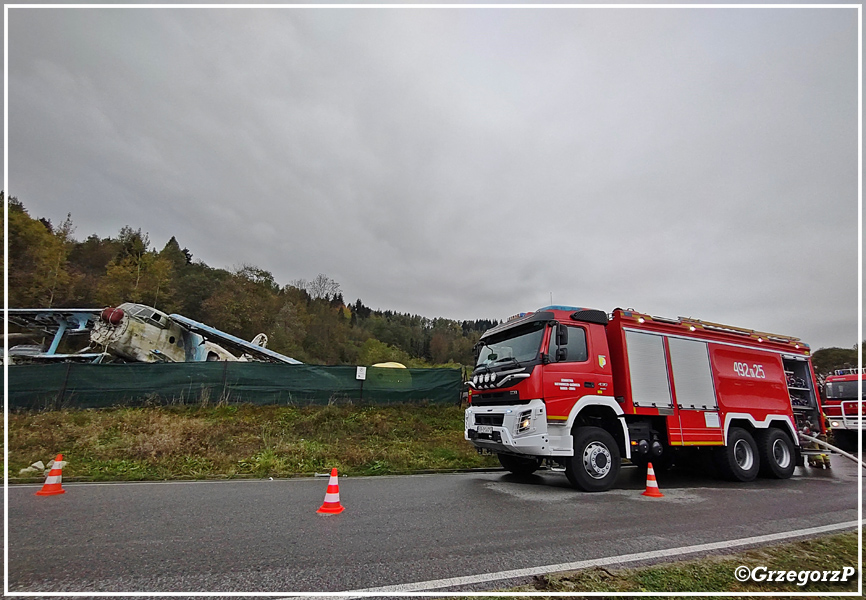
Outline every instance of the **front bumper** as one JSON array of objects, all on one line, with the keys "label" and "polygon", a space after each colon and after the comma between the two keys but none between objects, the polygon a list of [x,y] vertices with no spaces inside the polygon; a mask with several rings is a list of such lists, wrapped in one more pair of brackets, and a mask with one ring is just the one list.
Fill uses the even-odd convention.
[{"label": "front bumper", "polygon": [[547,426],[546,408],[542,400],[536,399],[526,404],[502,406],[485,406],[469,407],[465,413],[464,438],[478,448],[489,450],[498,453],[507,453],[534,456],[551,456],[551,446]]}]

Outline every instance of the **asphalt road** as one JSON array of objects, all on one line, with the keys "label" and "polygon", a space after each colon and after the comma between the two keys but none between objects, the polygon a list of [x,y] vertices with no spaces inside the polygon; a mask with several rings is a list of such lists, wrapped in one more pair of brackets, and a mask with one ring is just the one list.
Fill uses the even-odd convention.
[{"label": "asphalt road", "polygon": [[[843,458],[833,457],[833,470],[798,469],[791,481],[762,480],[746,484],[724,483],[698,474],[658,473],[663,499],[644,498],[645,472],[625,466],[615,489],[601,494],[580,493],[569,488],[564,474],[546,472],[522,482],[503,472],[382,477],[340,478],[340,498],[346,512],[331,516],[319,516],[328,478],[161,483],[64,483],[65,495],[36,497],[39,486],[9,486],[8,583],[10,592],[334,592],[432,582],[404,589],[496,589],[515,583],[504,571],[599,559],[645,553],[647,561],[662,550],[790,532],[857,521],[858,467]],[[672,552],[676,556],[695,556],[713,550],[704,546],[690,553]],[[449,588],[441,579],[468,577]]]}]

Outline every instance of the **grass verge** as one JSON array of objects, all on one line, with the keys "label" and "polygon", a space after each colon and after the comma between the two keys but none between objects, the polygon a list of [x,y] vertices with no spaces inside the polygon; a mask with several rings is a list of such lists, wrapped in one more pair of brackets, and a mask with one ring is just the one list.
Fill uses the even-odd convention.
[{"label": "grass verge", "polygon": [[68,463],[63,470],[64,479],[115,480],[145,480],[250,476],[259,477],[285,477],[325,472],[336,466],[342,475],[401,474],[428,470],[459,469],[498,466],[498,460],[479,456],[463,436],[463,409],[456,406],[421,405],[293,407],[283,406],[224,405],[220,406],[174,406],[131,408],[91,409],[12,413],[9,419],[8,473],[15,480],[20,470],[39,460],[46,463],[60,452]]},{"label": "grass verge", "polygon": [[792,592],[807,595],[835,592],[857,592],[859,569],[847,582],[811,581],[802,586],[795,582],[739,582],[735,576],[735,570],[742,565],[751,570],[763,566],[769,571],[820,572],[822,580],[824,571],[841,571],[845,567],[858,568],[858,541],[856,531],[749,550],[730,555],[709,556],[705,558],[630,569],[613,569],[597,568],[571,573],[561,573],[536,577],[534,583],[506,590],[510,592],[545,592],[574,594],[578,596],[583,592],[604,593],[687,592],[730,592],[746,598],[752,593]]}]

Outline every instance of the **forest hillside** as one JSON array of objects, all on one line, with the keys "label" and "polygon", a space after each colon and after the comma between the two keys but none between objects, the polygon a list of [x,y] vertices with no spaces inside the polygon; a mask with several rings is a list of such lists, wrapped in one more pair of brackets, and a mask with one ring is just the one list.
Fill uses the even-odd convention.
[{"label": "forest hillside", "polygon": [[155,245],[141,229],[125,226],[113,237],[102,238],[94,234],[80,241],[73,237],[75,228],[70,214],[61,224],[30,215],[22,202],[13,196],[8,199],[8,250],[9,306],[17,308],[99,308],[129,302],[143,303],[168,313],[178,313],[247,340],[262,332],[268,335],[269,348],[307,363],[368,365],[392,360],[413,367],[473,365],[472,349],[482,332],[498,323],[492,320],[458,321],[370,308],[360,299],[346,301],[339,283],[321,273],[311,280],[299,279],[283,284],[276,281],[271,273],[254,265],[243,265],[230,270],[206,265],[172,236],[163,246]]}]

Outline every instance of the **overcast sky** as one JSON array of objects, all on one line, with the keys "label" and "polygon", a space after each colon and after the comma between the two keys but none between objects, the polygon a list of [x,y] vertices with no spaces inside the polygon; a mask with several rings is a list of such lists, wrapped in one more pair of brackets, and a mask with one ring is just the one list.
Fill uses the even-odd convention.
[{"label": "overcast sky", "polygon": [[858,343],[858,14],[853,8],[590,9],[401,9],[397,8],[151,9],[15,8],[8,18],[8,192],[22,201],[32,216],[59,222],[71,211],[76,238],[115,236],[124,224],[146,231],[157,250],[172,236],[210,267],[231,268],[247,263],[269,270],[280,284],[323,273],[339,282],[347,302],[359,298],[370,307],[452,319],[502,318],[553,303],[610,309],[623,306],[666,317],[687,316],[804,338],[814,349]]}]

